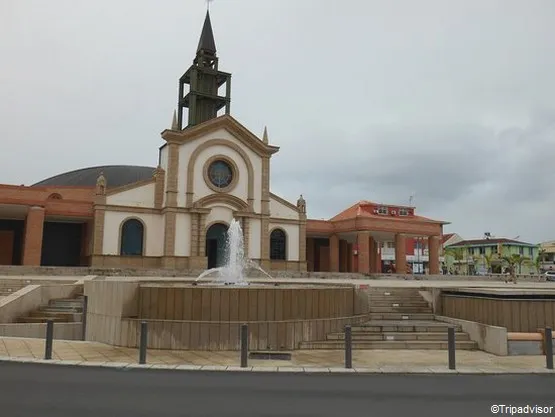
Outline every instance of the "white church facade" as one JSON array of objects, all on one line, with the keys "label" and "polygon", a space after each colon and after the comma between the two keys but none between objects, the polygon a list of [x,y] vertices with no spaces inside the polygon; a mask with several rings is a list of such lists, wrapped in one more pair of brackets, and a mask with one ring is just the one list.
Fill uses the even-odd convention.
[{"label": "white church facade", "polygon": [[[164,143],[159,152],[159,164],[152,178],[120,187],[110,188],[110,179],[101,174],[97,182],[94,210],[93,266],[116,266],[159,267],[196,270],[220,266],[223,262],[226,231],[233,218],[240,221],[244,236],[245,255],[265,268],[275,270],[306,271],[306,207],[302,196],[295,205],[270,192],[271,158],[280,148],[269,144],[267,130],[260,139],[229,115],[230,74],[219,71],[209,15],[207,14],[194,63],[181,78],[178,105],[171,128],[161,133]],[[217,96],[218,87],[227,82],[227,97]],[[183,129],[184,108],[188,108],[188,125]],[[184,84],[190,84],[190,92],[184,96]],[[218,116],[217,111],[225,107],[225,114]]]}]

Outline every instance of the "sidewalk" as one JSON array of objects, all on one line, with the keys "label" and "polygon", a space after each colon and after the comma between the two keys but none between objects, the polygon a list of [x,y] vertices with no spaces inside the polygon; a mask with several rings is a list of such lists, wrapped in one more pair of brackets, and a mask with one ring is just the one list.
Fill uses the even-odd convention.
[{"label": "sidewalk", "polygon": [[[447,351],[427,350],[353,350],[353,372],[394,373],[449,373],[447,362]],[[95,342],[65,341],[54,340],[52,363],[90,366],[138,367],[138,349],[117,347]],[[461,351],[456,353],[457,371],[461,373],[493,373],[497,374],[510,373],[555,373],[545,368],[545,356],[511,356],[501,357],[478,351]],[[152,367],[172,369],[179,366],[183,369],[216,370],[237,370],[240,363],[239,352],[176,351],[154,350],[150,349],[147,356],[147,367]],[[247,370],[311,372],[348,371],[344,369],[344,352],[340,350],[327,351],[319,350],[292,351],[292,361],[274,360],[249,360]],[[28,361],[32,360],[39,361],[43,359],[45,346],[43,339],[31,339],[2,337],[0,341],[0,360]]]}]

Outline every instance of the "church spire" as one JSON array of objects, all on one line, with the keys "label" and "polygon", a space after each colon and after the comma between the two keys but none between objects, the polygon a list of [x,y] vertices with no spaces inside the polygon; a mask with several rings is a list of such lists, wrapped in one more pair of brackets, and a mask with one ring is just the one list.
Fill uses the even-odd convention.
[{"label": "church spire", "polygon": [[[225,114],[230,114],[231,74],[220,71],[218,67],[218,60],[209,11],[207,11],[198,44],[196,55],[191,66],[179,80],[179,90],[177,116],[177,130],[181,130],[187,127],[191,127],[205,122],[218,116],[218,112],[225,107]],[[188,108],[188,124],[184,125],[184,108]],[[225,95],[220,96],[219,89],[225,84]],[[185,95],[185,85],[189,85],[189,92]]]},{"label": "church spire", "polygon": [[203,52],[213,54],[215,55],[216,49],[214,37],[211,23],[209,11],[207,10],[206,16],[199,41],[197,49],[197,55]]}]

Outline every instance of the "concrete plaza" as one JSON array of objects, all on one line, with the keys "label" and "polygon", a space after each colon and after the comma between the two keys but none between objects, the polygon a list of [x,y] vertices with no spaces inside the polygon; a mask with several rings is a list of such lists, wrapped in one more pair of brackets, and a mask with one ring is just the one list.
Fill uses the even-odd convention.
[{"label": "concrete plaza", "polygon": [[[442,373],[448,371],[447,351],[427,350],[354,350],[353,355],[353,367],[362,372],[391,373]],[[53,363],[89,366],[135,366],[138,362],[138,349],[122,348],[94,342],[68,341],[55,340],[53,347]],[[537,373],[554,372],[545,369],[545,356],[497,356],[480,351],[461,351],[457,352],[457,370],[466,373]],[[202,351],[184,351],[148,350],[147,365],[156,367],[173,368],[180,366],[193,370],[236,370],[240,363],[239,352],[229,351],[212,352]],[[278,371],[298,371],[302,372],[338,370],[344,367],[344,352],[340,350],[300,350],[293,351],[291,360],[249,360],[249,370]],[[22,361],[44,359],[45,341],[38,339],[16,338],[0,337],[0,359]]]}]

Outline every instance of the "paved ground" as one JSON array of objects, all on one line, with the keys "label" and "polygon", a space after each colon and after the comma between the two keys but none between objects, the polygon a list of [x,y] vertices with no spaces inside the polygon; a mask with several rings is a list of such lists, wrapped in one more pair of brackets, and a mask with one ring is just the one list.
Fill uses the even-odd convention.
[{"label": "paved ground", "polygon": [[[444,372],[447,368],[447,352],[430,350],[353,350],[353,367],[375,372]],[[548,372],[545,368],[545,356],[496,356],[480,351],[467,351],[459,350],[457,354],[457,367],[467,372],[483,373],[488,372],[497,373]],[[53,360],[73,361],[75,363],[100,363],[109,362],[126,364],[138,362],[138,349],[124,348],[93,342],[69,341],[54,341]],[[148,350],[147,364],[160,365],[186,365],[236,367],[240,364],[239,352],[176,351],[158,350]],[[249,365],[255,367],[265,367],[278,371],[277,367],[310,368],[340,368],[344,366],[344,352],[340,350],[302,350],[293,352],[291,361],[250,360]],[[42,359],[44,355],[44,340],[38,339],[14,338],[5,337],[0,339],[0,357]]]},{"label": "paved ground", "polygon": [[285,416],[289,417],[302,416],[326,417],[371,415],[383,417],[411,415],[442,416],[491,416],[492,406],[501,405],[551,407],[555,405],[552,377],[543,375],[466,376],[462,375],[408,376],[380,375],[310,375],[203,372],[175,372],[144,370],[123,370],[0,363],[0,394],[2,415],[13,417],[81,417],[114,416],[122,417],[227,416],[255,417]]}]

